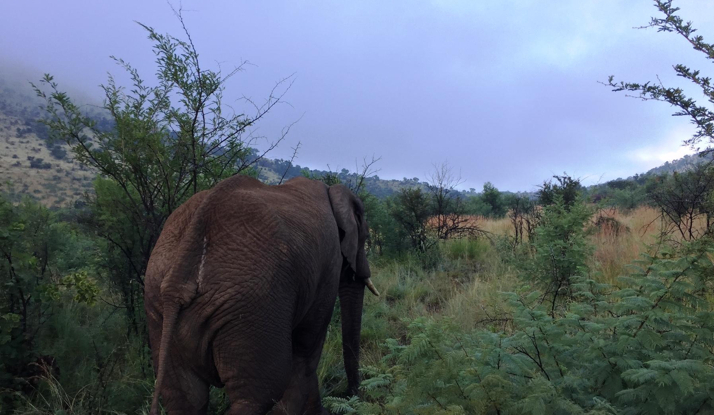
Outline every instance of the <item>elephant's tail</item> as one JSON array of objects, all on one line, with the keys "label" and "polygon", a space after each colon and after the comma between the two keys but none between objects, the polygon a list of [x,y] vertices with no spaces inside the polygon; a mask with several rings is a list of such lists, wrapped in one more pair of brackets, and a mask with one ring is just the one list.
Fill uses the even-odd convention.
[{"label": "elephant's tail", "polygon": [[168,302],[164,304],[162,333],[159,352],[157,371],[157,377],[154,390],[153,398],[151,406],[150,415],[160,415],[159,402],[159,395],[164,381],[166,370],[168,351],[172,336],[177,322],[180,309],[180,304],[173,302]]},{"label": "elephant's tail", "polygon": [[179,245],[177,254],[179,259],[173,266],[161,285],[161,297],[163,304],[163,311],[162,334],[160,344],[157,369],[157,375],[150,415],[159,415],[159,396],[165,380],[169,355],[169,348],[175,333],[181,308],[190,304],[198,292],[207,246],[206,230],[207,224],[206,220],[209,198],[206,198],[195,214],[183,238]]}]

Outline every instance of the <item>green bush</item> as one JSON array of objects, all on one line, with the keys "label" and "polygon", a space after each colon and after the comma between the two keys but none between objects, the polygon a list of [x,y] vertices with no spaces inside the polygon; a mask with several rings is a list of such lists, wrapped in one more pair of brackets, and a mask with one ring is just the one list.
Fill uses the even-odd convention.
[{"label": "green bush", "polygon": [[542,184],[538,193],[539,203],[544,206],[548,206],[556,203],[556,199],[560,199],[566,209],[577,202],[581,195],[583,188],[578,179],[574,179],[566,174],[562,176],[554,175],[555,182],[552,180],[546,181]]},{"label": "green bush", "polygon": [[573,277],[572,300],[553,317],[549,304],[541,302],[542,293],[524,286],[521,291],[502,294],[511,308],[509,329],[505,331],[475,330],[466,333],[447,319],[421,318],[409,322],[406,340],[391,338],[384,343],[385,356],[379,363],[364,369],[366,379],[362,382],[363,400],[329,398],[325,401],[336,413],[493,414],[692,414],[714,412],[714,311],[708,299],[712,292],[714,244],[707,242],[695,246],[689,245],[679,252],[666,252],[639,260],[633,273],[620,279],[616,286],[581,277]]},{"label": "green bush", "polygon": [[585,205],[579,197],[567,204],[562,196],[556,194],[551,205],[544,207],[540,224],[535,230],[535,236],[531,246],[534,253],[532,259],[523,261],[521,267],[521,276],[527,283],[532,284],[543,290],[543,300],[548,300],[551,307],[551,314],[554,313],[560,299],[567,299],[572,296],[572,281],[574,277],[587,275],[589,271],[586,264],[593,251],[593,247],[586,238],[586,225],[593,214],[593,210]]}]

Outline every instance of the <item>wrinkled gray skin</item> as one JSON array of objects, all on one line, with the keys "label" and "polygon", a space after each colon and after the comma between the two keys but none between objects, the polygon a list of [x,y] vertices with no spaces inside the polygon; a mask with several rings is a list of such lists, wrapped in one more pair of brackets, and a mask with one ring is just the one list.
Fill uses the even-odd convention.
[{"label": "wrinkled gray skin", "polygon": [[344,359],[350,394],[356,394],[359,382],[358,366],[363,294],[370,272],[364,249],[368,230],[361,201],[342,185],[328,187],[320,182],[299,177],[279,186],[267,186],[252,178],[235,176],[221,182],[211,190],[196,194],[170,216],[151,256],[145,279],[145,304],[155,372],[157,377],[152,413],[157,415],[159,394],[168,414],[201,414],[207,411],[209,385],[225,387],[231,403],[229,414],[326,414],[320,400],[316,371],[336,297],[340,295]]}]

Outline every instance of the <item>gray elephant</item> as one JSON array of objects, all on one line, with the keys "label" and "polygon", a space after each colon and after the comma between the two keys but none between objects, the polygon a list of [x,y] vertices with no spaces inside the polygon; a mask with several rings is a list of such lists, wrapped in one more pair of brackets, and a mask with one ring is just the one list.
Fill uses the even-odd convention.
[{"label": "gray elephant", "polygon": [[364,287],[379,295],[371,281],[364,245],[368,230],[361,201],[344,185],[330,186],[304,178],[297,178],[278,186],[269,186],[249,177],[233,176],[209,190],[194,195],[169,217],[150,259],[145,280],[145,304],[155,372],[157,376],[151,413],[158,414],[159,394],[169,414],[201,414],[207,410],[209,385],[225,387],[231,403],[230,414],[294,414],[325,414],[320,399],[316,371],[336,298],[339,292],[342,320],[343,355],[350,394],[356,394],[359,382],[359,349]]}]

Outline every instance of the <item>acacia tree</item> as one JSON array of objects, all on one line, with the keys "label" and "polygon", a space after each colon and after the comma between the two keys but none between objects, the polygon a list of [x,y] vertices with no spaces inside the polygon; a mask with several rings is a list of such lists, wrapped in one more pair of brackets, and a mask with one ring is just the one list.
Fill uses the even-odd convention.
[{"label": "acacia tree", "polygon": [[544,181],[538,192],[538,198],[539,202],[543,207],[555,204],[555,200],[559,195],[562,199],[565,207],[568,209],[574,204],[575,204],[582,190],[582,186],[579,179],[574,179],[565,172],[562,176],[554,175],[555,182],[551,180]]},{"label": "acacia tree", "polygon": [[[617,91],[635,92],[640,99],[666,102],[680,109],[672,115],[688,117],[696,127],[696,133],[684,143],[700,151],[699,145],[704,141],[707,148],[701,152],[708,153],[712,151],[710,145],[714,143],[714,111],[707,107],[699,104],[692,98],[688,97],[681,88],[664,86],[659,82],[632,83],[626,82],[614,82],[614,76],[610,76],[607,83]],[[676,14],[679,8],[673,6],[673,0],[655,0],[655,5],[664,17],[653,17],[647,27],[657,28],[657,32],[671,32],[676,33],[686,40],[695,50],[703,53],[707,60],[714,61],[714,44],[706,43],[703,37],[696,34],[691,22],[686,22]],[[679,76],[692,82],[700,91],[710,104],[714,104],[714,88],[711,83],[711,78],[703,76],[699,70],[695,70],[681,64],[673,65],[675,73]]]},{"label": "acacia tree", "polygon": [[490,208],[490,212],[488,214],[490,217],[499,218],[503,217],[506,213],[506,208],[503,202],[503,197],[500,191],[490,182],[486,182],[483,186],[483,191],[481,197],[482,201]]},{"label": "acacia tree", "polygon": [[[700,236],[695,229],[695,219],[700,216],[706,216],[706,233],[710,230],[711,176],[708,167],[698,167],[694,172],[674,176],[649,196],[660,209],[662,215],[674,229],[678,230],[684,240],[690,240]],[[681,88],[664,86],[661,82],[647,82],[643,83],[615,82],[611,75],[606,83],[617,91],[635,92],[637,97],[643,100],[652,100],[666,102],[679,109],[672,115],[688,117],[696,129],[694,135],[683,142],[704,155],[714,151],[711,146],[714,142],[714,111],[708,107],[697,103],[694,99],[687,96]],[[685,22],[677,13],[680,9],[673,6],[673,0],[655,0],[655,5],[663,17],[653,17],[645,28],[656,28],[658,32],[669,32],[676,33],[688,42],[695,50],[704,54],[704,58],[714,63],[714,44],[705,42],[703,36],[697,35],[691,21]],[[710,104],[714,104],[714,88],[711,83],[711,78],[702,75],[700,71],[678,63],[672,67],[678,76],[688,80],[695,86]],[[699,145],[705,145],[704,150]]]},{"label": "acacia tree", "polygon": [[[44,99],[47,118],[42,121],[48,127],[51,138],[67,141],[77,161],[99,173],[94,185],[95,194],[87,196],[92,213],[85,221],[107,244],[107,272],[122,295],[133,329],[137,331],[137,305],[141,304],[143,278],[150,255],[167,217],[184,201],[197,192],[211,187],[221,180],[235,174],[250,172],[253,164],[276,146],[288,133],[290,126],[261,154],[253,155],[250,149],[260,137],[253,136],[250,129],[279,103],[291,85],[290,77],[278,82],[262,105],[244,98],[251,114],[226,111],[223,99],[226,82],[242,68],[244,62],[226,74],[203,67],[179,11],[178,17],[183,27],[186,40],[158,33],[150,27],[141,25],[148,33],[156,59],[156,84],[152,87],[140,76],[139,71],[121,58],[111,57],[131,77],[130,87],[119,86],[112,75],[103,86],[104,102],[99,114],[91,115],[61,91],[51,75],[47,74],[34,88],[38,96]],[[108,129],[97,119],[108,115],[111,120]]]},{"label": "acacia tree", "polygon": [[684,240],[691,241],[711,233],[714,220],[714,169],[710,163],[696,165],[693,170],[682,173],[675,173],[670,177],[664,178],[661,184],[650,193],[650,197],[655,206],[660,210],[661,214],[669,225],[669,229],[663,229],[663,235],[675,232]]}]

